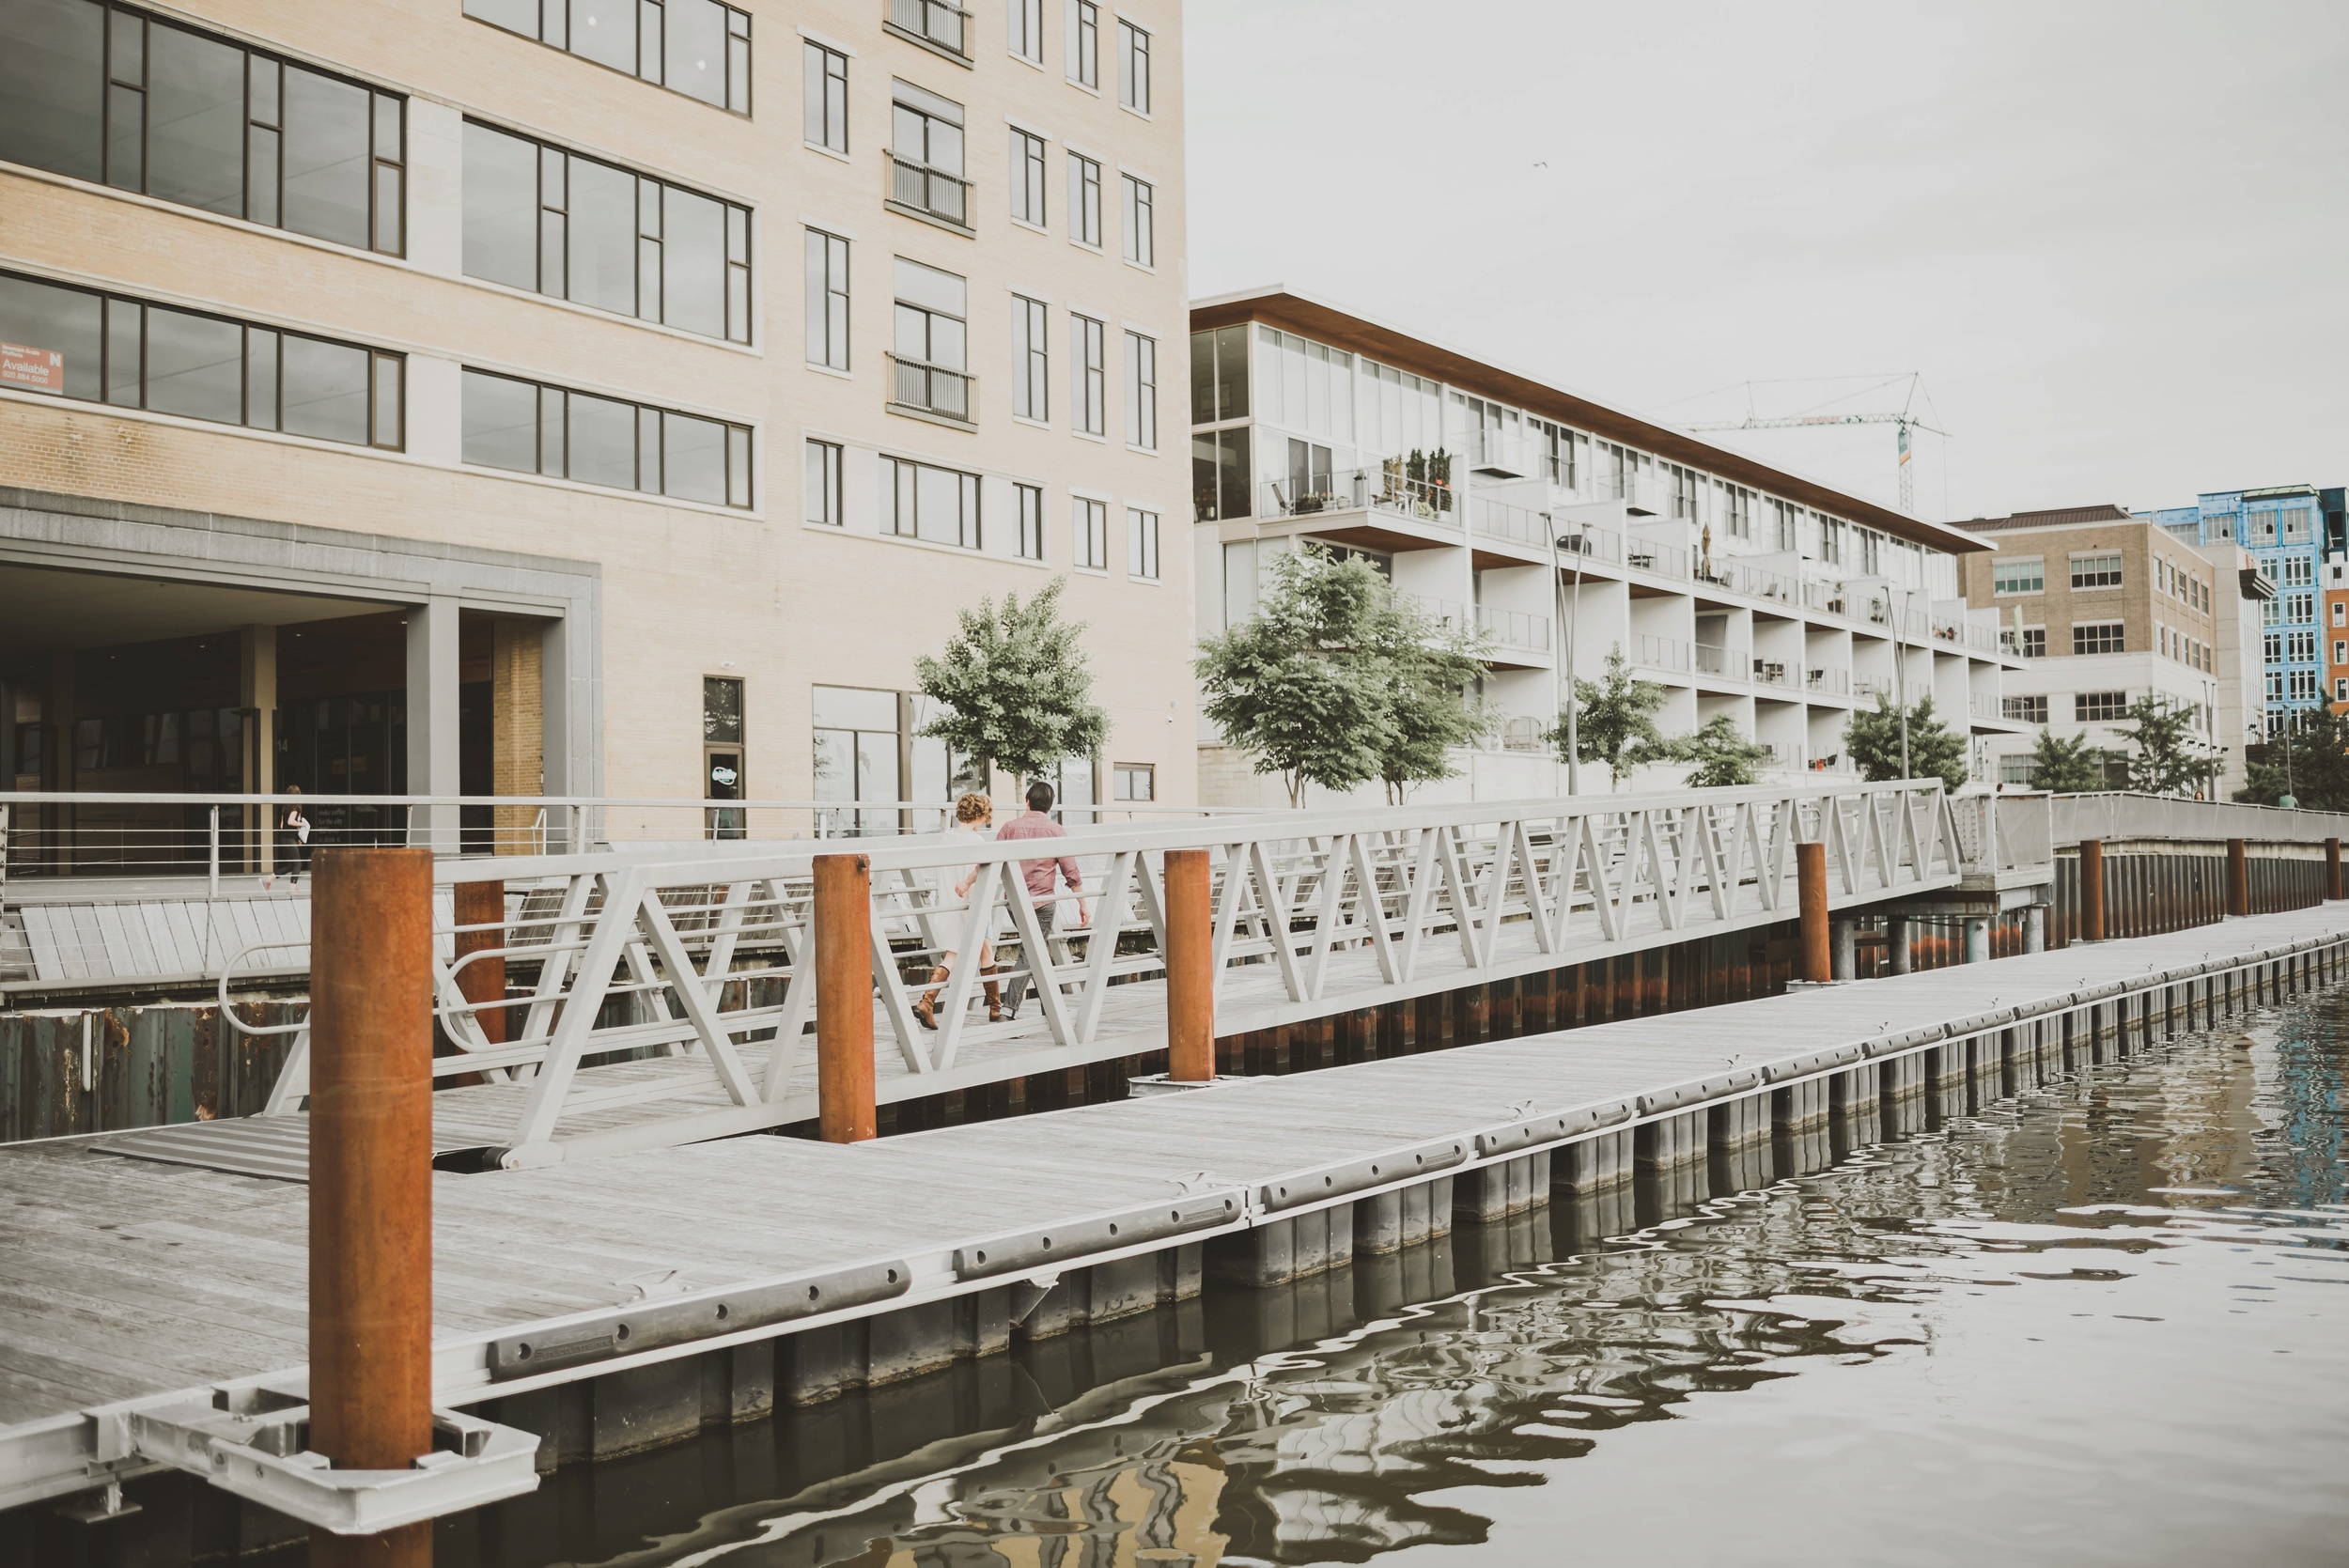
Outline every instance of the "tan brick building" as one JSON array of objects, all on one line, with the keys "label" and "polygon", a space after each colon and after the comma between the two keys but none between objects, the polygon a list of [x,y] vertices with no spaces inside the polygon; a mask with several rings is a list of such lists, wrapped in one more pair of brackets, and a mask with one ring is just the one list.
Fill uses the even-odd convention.
[{"label": "tan brick building", "polygon": [[1105,753],[1065,766],[1069,792],[1194,798],[1190,551],[1159,541],[1183,516],[1184,294],[1179,8],[1174,0],[1020,0],[973,15],[932,0],[829,0],[786,8],[702,0],[381,0],[340,6],[218,0],[166,10],[75,0],[12,0],[0,9],[0,780],[54,787],[230,788],[299,783],[318,790],[944,800],[952,759],[914,731],[913,659],[940,648],[960,607],[1065,577],[1112,726]]}]

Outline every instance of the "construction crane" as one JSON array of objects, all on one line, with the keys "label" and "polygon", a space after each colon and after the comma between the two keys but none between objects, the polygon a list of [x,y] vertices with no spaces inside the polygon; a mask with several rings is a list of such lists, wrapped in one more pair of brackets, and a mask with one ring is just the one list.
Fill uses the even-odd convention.
[{"label": "construction crane", "polygon": [[1778,417],[1763,417],[1754,411],[1753,389],[1757,385],[1794,384],[1789,382],[1745,382],[1749,412],[1744,420],[1699,423],[1682,427],[1692,433],[1890,424],[1896,427],[1900,510],[1914,515],[1911,429],[1922,430],[1947,438],[1949,433],[1928,423],[1914,411],[1921,395],[1930,407],[1930,396],[1922,392],[1921,374],[1913,372],[1904,377],[1892,377],[1850,396],[1857,397],[1906,382],[1903,407],[1897,411],[1848,412],[1815,411]]}]

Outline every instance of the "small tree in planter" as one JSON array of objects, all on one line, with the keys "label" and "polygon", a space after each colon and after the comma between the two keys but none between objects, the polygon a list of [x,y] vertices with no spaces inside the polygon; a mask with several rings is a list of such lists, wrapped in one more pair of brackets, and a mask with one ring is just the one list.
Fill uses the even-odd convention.
[{"label": "small tree in planter", "polygon": [[[1856,709],[1843,731],[1844,746],[1864,778],[1874,783],[1902,780],[1902,713],[1882,691],[1877,691],[1875,710]],[[1968,776],[1966,738],[1935,716],[1932,697],[1926,696],[1907,711],[1908,778],[1940,777],[1951,793],[1964,784]]]},{"label": "small tree in planter", "polygon": [[1389,591],[1374,621],[1373,653],[1387,698],[1389,725],[1378,750],[1378,770],[1390,804],[1402,804],[1410,784],[1451,777],[1455,770],[1450,753],[1489,734],[1495,718],[1482,703],[1470,701],[1466,690],[1484,674],[1488,638],[1466,628],[1448,629],[1412,601]]},{"label": "small tree in planter", "polygon": [[1756,784],[1761,767],[1770,757],[1769,747],[1745,738],[1729,714],[1720,712],[1691,735],[1669,745],[1676,759],[1695,764],[1684,784],[1689,787],[1723,787]]},{"label": "small tree in planter", "polygon": [[1632,676],[1620,642],[1611,647],[1600,680],[1575,680],[1573,697],[1576,706],[1575,740],[1579,758],[1567,756],[1565,714],[1552,734],[1562,760],[1607,763],[1613,787],[1618,787],[1638,765],[1672,759],[1672,748],[1663,739],[1654,719],[1668,696],[1662,685]]},{"label": "small tree in planter", "polygon": [[941,657],[916,659],[917,689],[939,704],[941,712],[920,731],[977,760],[980,779],[990,781],[996,766],[1026,781],[1046,776],[1066,757],[1098,752],[1107,737],[1107,715],[1091,698],[1091,677],[1078,639],[1087,627],[1059,618],[1066,579],[1056,579],[1022,604],[1017,594],[1005,593],[999,610],[988,598],[958,613],[958,628]]}]

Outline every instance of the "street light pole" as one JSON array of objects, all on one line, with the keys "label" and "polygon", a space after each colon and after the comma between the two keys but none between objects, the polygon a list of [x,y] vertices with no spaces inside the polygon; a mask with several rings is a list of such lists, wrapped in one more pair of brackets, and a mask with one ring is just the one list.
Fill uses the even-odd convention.
[{"label": "street light pole", "polygon": [[1908,706],[1906,699],[1906,618],[1913,603],[1913,592],[1903,590],[1903,613],[1893,629],[1896,669],[1896,694],[1900,710],[1901,776],[1904,781],[1911,776],[1908,720]]},{"label": "street light pole", "polygon": [[1571,536],[1575,558],[1572,612],[1569,615],[1559,556],[1562,541],[1553,525],[1550,530],[1554,609],[1562,626],[1563,660],[1554,653],[1553,671],[1563,669],[1563,691],[1561,706],[1565,726],[1565,748],[1568,795],[1579,795],[1580,784],[1578,713],[1579,706],[1575,675],[1575,623],[1579,622],[1579,562],[1585,535]]}]

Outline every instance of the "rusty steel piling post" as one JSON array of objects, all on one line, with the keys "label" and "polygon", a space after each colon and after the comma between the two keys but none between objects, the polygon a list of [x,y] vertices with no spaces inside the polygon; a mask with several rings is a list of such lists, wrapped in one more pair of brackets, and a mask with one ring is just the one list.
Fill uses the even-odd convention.
[{"label": "rusty steel piling post", "polygon": [[2106,885],[2102,842],[2095,839],[2083,839],[2079,845],[2080,939],[2091,943],[2107,939]]},{"label": "rusty steel piling post", "polygon": [[817,855],[814,866],[819,1135],[824,1141],[845,1142],[870,1140],[876,1136],[872,938],[869,858],[861,854]]},{"label": "rusty steel piling post", "polygon": [[2240,837],[2228,840],[2227,914],[2235,917],[2248,917],[2251,911],[2247,842]]},{"label": "rusty steel piling post", "polygon": [[1829,982],[1833,977],[1825,846],[1823,842],[1809,842],[1796,845],[1802,979],[1816,983]]},{"label": "rusty steel piling post", "polygon": [[[431,1246],[432,855],[426,848],[326,848],[317,854],[311,900],[312,983],[309,1144],[309,1446],[341,1468],[404,1469],[431,1450]],[[312,1529],[310,1556],[314,1567],[427,1568],[431,1560],[431,1522],[424,1521],[366,1537]]]},{"label": "rusty steel piling post", "polygon": [[2344,897],[2341,849],[2341,841],[2337,837],[2328,837],[2325,842],[2325,897],[2326,901],[2340,901]]},{"label": "rusty steel piling post", "polygon": [[1200,848],[1167,850],[1164,860],[1169,1080],[1176,1082],[1206,1082],[1215,1077],[1212,948],[1209,851]]}]

